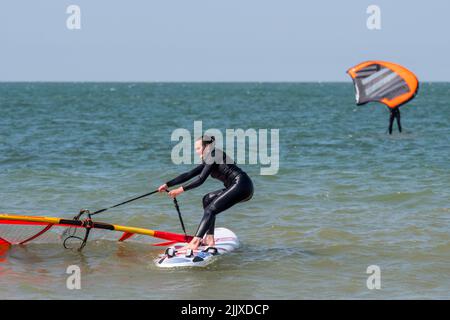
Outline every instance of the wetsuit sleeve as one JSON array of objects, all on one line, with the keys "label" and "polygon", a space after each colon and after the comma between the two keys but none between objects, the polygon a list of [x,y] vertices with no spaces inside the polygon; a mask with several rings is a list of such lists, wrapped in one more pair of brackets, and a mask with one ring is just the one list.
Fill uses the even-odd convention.
[{"label": "wetsuit sleeve", "polygon": [[184,191],[186,191],[197,187],[204,183],[204,182],[210,174],[212,170],[213,166],[212,164],[203,164],[203,168],[200,174],[195,179],[188,183],[183,185],[182,188],[183,186]]},{"label": "wetsuit sleeve", "polygon": [[200,174],[202,171],[205,165],[204,164],[200,164],[199,166],[188,172],[182,174],[171,180],[167,182],[166,183],[167,186],[170,187],[183,183],[189,180],[195,176]]}]

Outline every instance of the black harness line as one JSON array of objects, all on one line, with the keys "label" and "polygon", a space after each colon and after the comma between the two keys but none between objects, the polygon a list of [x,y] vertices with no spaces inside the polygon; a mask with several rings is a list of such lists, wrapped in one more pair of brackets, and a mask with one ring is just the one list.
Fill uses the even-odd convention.
[{"label": "black harness line", "polygon": [[149,196],[158,192],[158,190],[156,190],[149,193],[130,199],[110,207],[98,210],[90,214],[91,216],[96,214],[101,213],[110,209],[121,206],[128,203],[132,202],[145,197]]}]

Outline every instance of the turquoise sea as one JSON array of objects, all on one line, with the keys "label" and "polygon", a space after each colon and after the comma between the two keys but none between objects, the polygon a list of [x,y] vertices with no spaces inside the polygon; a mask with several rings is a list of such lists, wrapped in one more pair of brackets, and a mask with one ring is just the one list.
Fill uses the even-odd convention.
[{"label": "turquoise sea", "polygon": [[[193,131],[194,121],[203,121],[203,129],[279,129],[279,172],[275,175],[260,175],[261,164],[242,166],[253,179],[256,190],[252,200],[221,213],[216,224],[233,230],[242,242],[239,249],[204,269],[165,270],[156,268],[152,262],[161,250],[144,242],[119,243],[103,239],[90,241],[82,253],[66,251],[60,242],[38,243],[14,247],[0,258],[0,299],[423,299],[450,299],[450,83],[424,83],[414,100],[402,107],[403,133],[387,134],[389,112],[382,104],[355,105],[353,84],[346,83],[0,83],[0,212],[72,218],[81,208],[97,210],[150,191],[193,165],[176,165],[171,160],[171,151],[177,142],[171,141],[171,134],[177,127]],[[158,194],[103,213],[95,217],[99,221],[181,233],[177,215],[168,196]],[[194,232],[202,214],[201,200],[204,193],[221,188],[219,181],[209,179],[201,187],[182,194],[178,200],[189,232]],[[68,265],[81,267],[81,290],[69,290],[66,285]],[[374,265],[381,269],[381,289],[369,290],[367,268]]]}]

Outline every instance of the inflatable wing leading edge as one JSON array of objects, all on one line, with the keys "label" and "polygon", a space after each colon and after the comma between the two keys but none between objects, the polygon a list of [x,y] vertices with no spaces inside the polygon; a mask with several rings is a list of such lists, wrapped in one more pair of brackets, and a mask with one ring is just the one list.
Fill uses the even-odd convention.
[{"label": "inflatable wing leading edge", "polygon": [[352,77],[355,88],[356,101],[357,105],[362,105],[371,102],[382,102],[390,108],[396,108],[406,103],[414,98],[418,91],[419,83],[415,74],[402,66],[393,63],[380,61],[367,61],[349,69],[347,73]]}]

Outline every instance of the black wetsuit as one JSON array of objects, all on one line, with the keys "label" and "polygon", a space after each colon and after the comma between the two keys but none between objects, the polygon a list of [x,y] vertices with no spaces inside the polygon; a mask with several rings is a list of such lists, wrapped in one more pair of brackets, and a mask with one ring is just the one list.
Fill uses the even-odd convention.
[{"label": "black wetsuit", "polygon": [[[184,184],[182,186],[185,191],[195,188],[203,184],[210,174],[214,178],[219,180],[224,183],[225,188],[206,194],[203,198],[203,202],[204,214],[197,230],[195,236],[202,238],[206,233],[213,235],[215,226],[215,216],[219,213],[224,211],[237,203],[250,200],[253,195],[253,183],[247,174],[242,170],[222,151],[214,148],[213,150],[200,165],[188,172],[182,174],[166,183],[169,187],[183,183],[197,176],[194,180]],[[215,156],[222,161],[214,161]]]},{"label": "black wetsuit", "polygon": [[398,128],[399,132],[402,132],[402,129],[400,119],[400,112],[399,108],[395,107],[397,108],[392,108],[388,109],[390,110],[389,129],[389,134],[392,134],[393,126],[394,119],[398,120],[397,121]]}]

